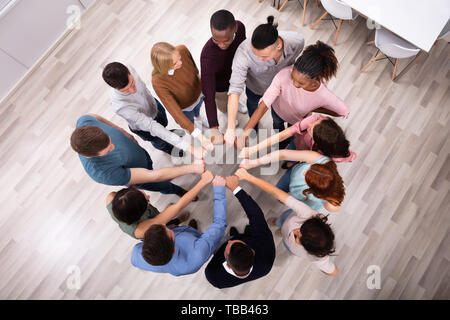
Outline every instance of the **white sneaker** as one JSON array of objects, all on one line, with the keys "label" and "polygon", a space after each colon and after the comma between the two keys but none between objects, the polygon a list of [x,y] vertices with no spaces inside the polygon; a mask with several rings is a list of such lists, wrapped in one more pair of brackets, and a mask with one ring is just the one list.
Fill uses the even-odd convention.
[{"label": "white sneaker", "polygon": [[244,105],[240,103],[239,102],[238,110],[239,112],[244,114],[248,112],[248,110],[246,106],[247,105]]}]

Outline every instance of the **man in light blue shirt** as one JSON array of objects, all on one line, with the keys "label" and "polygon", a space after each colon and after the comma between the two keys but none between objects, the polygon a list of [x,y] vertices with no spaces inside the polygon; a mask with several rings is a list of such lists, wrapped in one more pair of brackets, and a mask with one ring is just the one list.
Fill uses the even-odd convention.
[{"label": "man in light blue shirt", "polygon": [[203,234],[197,230],[189,226],[181,226],[171,229],[164,225],[158,224],[152,225],[146,232],[144,236],[144,241],[136,245],[133,249],[131,259],[132,265],[143,270],[161,273],[169,273],[175,276],[191,274],[196,272],[206,263],[217,248],[224,235],[227,226],[226,211],[225,179],[217,175],[212,182],[214,187],[214,197],[213,222]]}]

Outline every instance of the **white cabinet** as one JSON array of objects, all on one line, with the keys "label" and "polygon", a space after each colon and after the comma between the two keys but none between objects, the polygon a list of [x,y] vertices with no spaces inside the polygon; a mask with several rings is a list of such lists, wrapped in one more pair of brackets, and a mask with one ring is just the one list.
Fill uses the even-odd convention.
[{"label": "white cabinet", "polygon": [[[93,0],[12,0],[16,3],[0,17],[0,49],[9,59],[4,58],[0,59],[0,69],[11,71],[10,77],[15,79],[19,79],[25,74],[22,69],[30,70],[67,29],[69,22],[74,20],[74,14],[81,13],[85,10],[85,6],[92,4]],[[0,99],[4,97],[5,93],[12,88],[11,84],[7,87],[8,83],[0,82]],[[16,66],[20,63],[21,67]],[[20,70],[20,76],[17,75]],[[12,65],[5,65],[8,63]]]}]

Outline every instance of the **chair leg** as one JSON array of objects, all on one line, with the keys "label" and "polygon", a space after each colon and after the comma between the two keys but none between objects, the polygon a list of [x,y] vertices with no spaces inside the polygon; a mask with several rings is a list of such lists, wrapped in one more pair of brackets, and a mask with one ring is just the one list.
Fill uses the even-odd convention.
[{"label": "chair leg", "polygon": [[351,27],[352,25],[352,20],[348,20],[348,23]]},{"label": "chair leg", "polygon": [[365,45],[372,45],[376,42],[373,40],[365,43],[367,44]]},{"label": "chair leg", "polygon": [[335,47],[337,42],[339,32],[343,21],[344,20],[340,19],[338,25],[334,40],[333,44],[334,44]]},{"label": "chair leg", "polygon": [[329,12],[325,11],[322,16],[313,23],[310,27],[311,30],[314,29],[317,25],[328,13]]},{"label": "chair leg", "polygon": [[319,8],[319,0],[315,0],[317,8],[318,6]]},{"label": "chair leg", "polygon": [[392,80],[394,80],[398,66],[399,59],[397,57],[395,64],[392,76]]},{"label": "chair leg", "polygon": [[302,17],[302,28],[304,25],[306,11],[307,1],[309,0],[304,0],[303,12]]},{"label": "chair leg", "polygon": [[379,52],[375,57],[370,60],[368,64],[367,64],[359,71],[362,72],[363,72],[372,64],[380,57],[384,54],[381,52]]},{"label": "chair leg", "polygon": [[288,0],[285,0],[279,9],[279,12],[281,12],[285,6],[287,4]]},{"label": "chair leg", "polygon": [[259,3],[263,2],[261,1],[263,0],[258,0]]}]

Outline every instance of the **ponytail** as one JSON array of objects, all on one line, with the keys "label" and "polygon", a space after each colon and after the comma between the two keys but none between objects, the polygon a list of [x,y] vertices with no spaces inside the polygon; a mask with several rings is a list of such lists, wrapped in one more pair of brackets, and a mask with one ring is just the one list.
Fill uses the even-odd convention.
[{"label": "ponytail", "polygon": [[251,41],[252,45],[255,49],[260,50],[264,49],[273,44],[277,42],[278,36],[277,24],[274,24],[274,16],[267,16],[267,23],[259,25],[254,31],[252,37]]},{"label": "ponytail", "polygon": [[338,62],[336,57],[334,53],[334,49],[328,45],[320,41],[317,41],[316,44],[308,46],[303,52],[301,56],[297,60],[294,65],[295,69],[299,72],[308,75],[312,79],[318,78],[321,80],[329,81],[328,80],[335,76],[338,68]]}]

